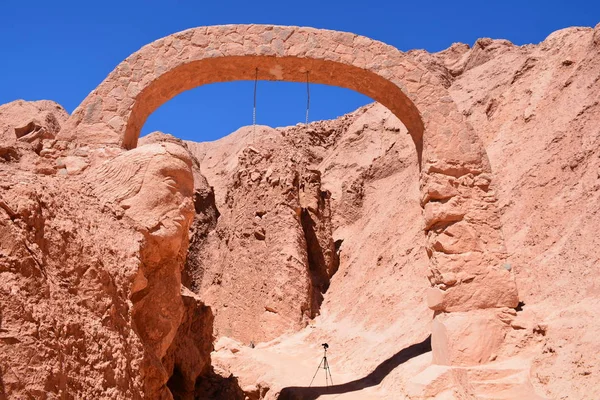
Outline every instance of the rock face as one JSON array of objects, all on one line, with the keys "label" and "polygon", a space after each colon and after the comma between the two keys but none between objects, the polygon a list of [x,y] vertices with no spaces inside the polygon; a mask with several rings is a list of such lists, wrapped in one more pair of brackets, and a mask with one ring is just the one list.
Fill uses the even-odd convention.
[{"label": "rock face", "polygon": [[56,136],[69,117],[63,107],[54,102],[45,100],[32,102],[27,102],[22,100],[18,100],[4,105],[0,105],[0,142],[9,143],[16,141],[16,140],[29,143],[43,139],[51,139]]},{"label": "rock face", "polygon": [[[600,66],[596,61],[600,54],[600,25],[595,28],[571,28],[555,32],[539,45],[518,47],[502,41],[485,40],[486,45],[476,46],[462,56],[462,60],[473,60],[476,53],[486,52],[486,62],[463,70],[448,89],[461,110],[476,127],[483,140],[498,182],[496,189],[502,212],[500,219],[509,255],[507,261],[515,271],[523,308],[524,331],[540,340],[532,371],[533,383],[551,398],[596,398],[600,396],[600,389],[592,377],[600,374],[598,367],[599,342],[594,339],[600,332],[600,324],[588,312],[598,309],[600,279],[594,274],[600,264],[600,259],[596,250],[600,244],[598,237],[600,193],[600,132],[598,128],[600,119]],[[511,352],[518,354],[523,344],[517,342]],[[444,61],[445,53],[434,56]]]},{"label": "rock face", "polygon": [[[54,139],[69,117],[67,113],[61,106],[54,102],[45,100],[33,102],[19,100],[0,106],[0,160],[7,162],[19,160],[23,156],[32,155],[31,149],[38,154],[44,154],[53,151],[43,145],[45,139]],[[28,160],[29,165],[40,163],[36,156]],[[38,172],[43,172],[53,168],[44,165],[40,167]],[[26,152],[18,151],[25,148]]]},{"label": "rock face", "polygon": [[[600,28],[570,28],[552,34],[541,44],[518,47],[504,40],[480,39],[472,48],[458,43],[437,55],[413,50],[404,57],[427,71],[427,82],[438,82],[448,96],[434,99],[440,110],[454,107],[479,136],[462,136],[467,154],[485,154],[477,163],[449,162],[442,141],[424,142],[426,152],[419,154],[404,125],[387,109],[376,103],[335,120],[286,128],[248,127],[214,143],[186,143],[158,132],[143,138],[130,152],[111,145],[61,140],[75,135],[64,110],[53,102],[13,102],[0,108],[0,398],[193,398],[234,399],[399,398],[600,399],[599,324],[594,313],[600,308],[600,281],[597,276],[600,176],[600,63]],[[326,342],[335,386],[323,389],[323,372],[307,387],[323,354],[320,344]],[[439,135],[461,135],[460,130],[444,129],[446,121],[432,116],[426,127]],[[106,107],[114,111],[115,92],[102,98],[101,108],[87,107],[72,118]],[[105,133],[101,123],[83,126]]]},{"label": "rock face", "polygon": [[[19,156],[0,163],[1,188],[0,209],[0,297],[1,304],[0,347],[1,394],[10,398],[139,398],[143,392],[149,398],[170,397],[166,382],[175,374],[195,384],[197,377],[210,373],[210,352],[212,348],[212,312],[193,294],[182,289],[180,278],[187,251],[188,230],[193,214],[192,193],[193,189],[192,158],[181,144],[153,143],[130,152],[100,148],[69,148],[68,144],[40,137],[45,153],[38,152],[27,143],[16,142],[5,146]],[[17,103],[19,109],[33,110],[31,121],[39,121],[37,105]],[[63,159],[80,158],[84,168],[69,169]],[[3,108],[11,110],[16,105],[8,104]],[[53,165],[40,171],[39,165]]]},{"label": "rock face", "polygon": [[[1,241],[2,257],[1,262],[2,338],[1,342],[3,394],[12,398],[43,397],[50,394],[77,397],[100,397],[106,389],[119,398],[128,398],[143,388],[138,372],[143,347],[137,336],[130,335],[132,322],[127,316],[126,292],[135,266],[128,262],[130,254],[117,250],[129,246],[135,250],[136,243],[131,231],[103,213],[75,188],[63,187],[59,190],[52,182],[30,173],[19,173],[3,165],[2,180]],[[96,241],[106,243],[104,248],[95,247]],[[82,205],[89,206],[85,213],[80,209]],[[117,242],[115,233],[120,233],[121,241]]]},{"label": "rock face", "polygon": [[[197,239],[188,255],[188,269],[192,289],[216,310],[215,325],[217,335],[231,337],[246,343],[269,341],[284,333],[298,330],[317,314],[330,279],[338,268],[331,228],[329,193],[321,189],[320,172],[310,168],[309,157],[302,148],[297,148],[276,130],[260,126],[257,133],[261,139],[235,154],[229,145],[215,150],[206,145],[187,144],[195,154],[208,162],[233,166],[231,170],[221,171],[220,182],[226,185],[225,197],[217,206],[220,216],[212,231]],[[234,136],[247,136],[250,130],[246,128]],[[227,159],[224,154],[231,154],[236,159]],[[212,155],[207,155],[210,150],[218,152]]]},{"label": "rock face", "polygon": [[132,317],[137,333],[149,352],[144,362],[146,391],[150,393],[161,393],[169,376],[162,362],[180,326],[184,311],[181,295],[181,269],[187,250],[188,229],[193,215],[193,205],[191,199],[193,191],[192,160],[183,147],[168,143],[157,143],[139,147],[133,151],[125,152],[105,162],[93,171],[92,188],[94,195],[109,206],[113,206],[133,223],[137,231],[143,235],[144,245],[140,250],[139,259],[140,265],[131,285]]}]

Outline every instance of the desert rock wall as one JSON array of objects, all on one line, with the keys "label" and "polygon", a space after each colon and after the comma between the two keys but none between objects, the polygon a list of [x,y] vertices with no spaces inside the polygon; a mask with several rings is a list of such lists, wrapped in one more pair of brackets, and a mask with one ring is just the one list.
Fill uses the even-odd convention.
[{"label": "desert rock wall", "polygon": [[598,309],[600,281],[595,272],[600,264],[598,228],[600,224],[600,66],[597,61],[600,56],[599,27],[592,28],[571,28],[555,32],[537,46],[506,46],[488,50],[490,61],[461,73],[449,89],[453,97],[484,140],[491,164],[498,178],[497,192],[502,212],[501,219],[509,256],[507,261],[515,267],[524,314],[547,327],[546,337],[536,358],[533,375],[551,398],[597,398],[600,393],[592,378],[600,374],[598,363],[600,326],[589,310]]},{"label": "desert rock wall", "polygon": [[[216,334],[237,339],[247,344],[272,340],[284,333],[294,332],[306,326],[309,319],[317,315],[323,296],[337,267],[337,262],[331,228],[329,193],[321,189],[320,172],[310,168],[309,158],[301,148],[294,148],[278,131],[264,127],[258,127],[256,140],[234,153],[227,144],[212,155],[205,155],[203,145],[188,143],[193,152],[206,162],[211,157],[218,167],[232,165],[231,170],[219,169],[219,178],[213,182],[219,218],[213,230],[204,235],[201,246],[194,245],[188,256],[188,271],[192,289],[217,310],[215,317]],[[253,130],[246,129],[233,135],[243,140],[253,137]],[[204,168],[200,169],[210,177],[209,167]]]},{"label": "desert rock wall", "polygon": [[[339,258],[339,265],[329,284],[316,318],[299,324],[300,328],[279,337],[274,343],[281,342],[282,352],[295,354],[302,349],[313,349],[316,343],[328,342],[334,350],[332,360],[338,373],[367,374],[376,366],[404,347],[424,340],[429,335],[431,315],[424,300],[428,283],[426,276],[428,261],[421,221],[421,208],[419,198],[419,170],[414,145],[401,122],[381,105],[371,105],[333,121],[323,121],[276,130],[258,126],[254,137],[252,127],[241,129],[227,137],[212,143],[188,144],[199,160],[201,170],[214,190],[217,207],[222,212],[230,196],[242,197],[232,186],[230,176],[240,168],[244,152],[249,148],[261,149],[274,142],[269,163],[276,171],[280,161],[294,154],[299,164],[307,163],[320,172],[320,191],[328,191],[330,214],[321,213],[324,225],[330,225],[334,251]],[[293,371],[293,364],[303,364],[307,359],[290,357],[287,364],[281,365],[273,359],[271,365],[265,364],[262,353],[256,352],[257,360],[240,357],[238,361],[230,360],[226,350],[220,350],[227,359],[216,361],[216,366],[239,374],[242,383],[262,387],[252,377],[260,378],[264,389],[265,380],[269,383],[271,399],[287,383],[298,384],[303,375]],[[279,201],[279,193],[268,191],[245,191],[247,202]],[[396,387],[406,380],[400,367],[393,372]],[[264,250],[249,246],[236,250],[252,256]],[[238,298],[229,297],[230,304],[243,304],[250,293]],[[249,315],[259,320],[264,311],[247,308]],[[265,263],[260,267],[274,271],[281,267],[278,263]],[[248,351],[248,342],[241,340],[241,353]],[[301,250],[307,247],[301,240],[295,244]],[[284,377],[275,371],[289,371]],[[306,263],[303,271],[310,271],[310,265]],[[275,251],[276,247],[268,246],[268,251]],[[267,237],[273,228],[267,228]]]},{"label": "desert rock wall", "polygon": [[[321,355],[320,343],[329,342],[332,368],[341,398],[423,398],[426,392],[457,399],[493,395],[502,398],[528,398],[534,391],[549,398],[599,399],[600,327],[595,314],[600,306],[598,239],[600,192],[600,28],[569,28],[554,33],[538,45],[516,46],[504,40],[480,39],[471,47],[459,43],[435,55],[416,50],[407,55],[441,82],[454,102],[463,118],[471,124],[486,150],[495,179],[484,169],[429,163],[421,170],[413,141],[400,121],[380,104],[369,105],[337,119],[285,128],[247,127],[213,143],[188,143],[157,133],[141,139],[137,149],[129,150],[56,140],[56,134],[73,135],[65,129],[68,115],[56,103],[16,101],[0,108],[0,398],[114,398],[203,397],[276,399],[282,391],[318,396],[305,388]],[[430,331],[468,328],[468,345],[495,365],[481,369],[454,369],[454,375],[440,375],[438,392],[415,391],[414,376],[425,377],[431,362],[445,363],[428,350]],[[482,278],[500,273],[515,278],[520,302],[515,308],[493,309],[495,335],[489,335],[487,310],[464,314],[460,307],[496,306],[487,293],[478,293],[476,304],[466,297],[473,277],[460,275],[457,261],[495,268],[468,268]],[[508,305],[516,298],[511,285],[492,287]],[[436,304],[427,287],[454,293]],[[478,337],[500,342],[493,353]],[[458,350],[452,338],[438,348]],[[444,120],[434,126],[443,132]]]},{"label": "desert rock wall", "polygon": [[[5,138],[0,144],[4,156],[0,162],[0,398],[113,398],[120,399],[169,397],[171,392],[193,393],[197,378],[211,375],[210,354],[212,347],[212,311],[196,296],[181,286],[181,271],[184,267],[189,225],[193,213],[192,192],[193,186],[192,159],[185,147],[176,142],[156,141],[129,152],[75,146],[53,139],[62,108],[49,102],[28,103],[20,101],[2,106],[3,111],[19,111],[19,122],[35,128],[31,135]],[[14,133],[20,131],[12,117],[0,123]]]},{"label": "desert rock wall", "polygon": [[128,299],[131,279],[138,268],[133,255],[139,246],[137,237],[130,227],[101,211],[95,199],[81,194],[78,185],[31,173],[16,170],[3,163],[0,167],[2,190],[0,216],[0,303],[1,307],[0,342],[1,395],[10,398],[40,398],[51,395],[69,398],[101,397],[109,393],[112,398],[135,398],[144,388],[140,375],[140,365],[144,352],[143,344],[133,330]]}]

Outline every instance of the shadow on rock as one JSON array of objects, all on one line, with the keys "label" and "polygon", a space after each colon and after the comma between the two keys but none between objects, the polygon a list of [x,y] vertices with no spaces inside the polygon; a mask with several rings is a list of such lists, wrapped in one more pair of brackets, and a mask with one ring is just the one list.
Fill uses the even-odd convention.
[{"label": "shadow on rock", "polygon": [[2,375],[2,371],[0,369],[0,400],[4,400],[7,399],[6,393],[5,391],[3,379]]},{"label": "shadow on rock", "polygon": [[376,367],[373,371],[363,378],[342,384],[325,387],[287,387],[282,390],[277,400],[311,400],[316,399],[322,395],[340,394],[357,391],[380,384],[387,375],[397,367],[411,359],[427,352],[431,351],[431,337],[429,336],[424,341],[410,346],[402,350]]},{"label": "shadow on rock", "polygon": [[[223,377],[211,371],[210,373],[205,376],[200,378],[196,383],[195,394],[193,398],[199,400],[219,400],[223,399],[234,400],[243,400],[247,398],[239,385],[237,378],[233,376],[227,377]],[[174,396],[175,399],[185,399],[185,397],[180,397]]]}]

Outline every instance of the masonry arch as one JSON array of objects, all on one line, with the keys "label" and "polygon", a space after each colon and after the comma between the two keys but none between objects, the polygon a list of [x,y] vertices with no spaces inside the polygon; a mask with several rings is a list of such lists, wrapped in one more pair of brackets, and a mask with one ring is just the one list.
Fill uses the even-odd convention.
[{"label": "masonry arch", "polygon": [[[420,162],[424,151],[436,153],[432,158],[439,162],[443,159],[454,165],[465,163],[479,169],[488,167],[483,150],[473,131],[463,119],[447,91],[430,72],[418,64],[408,55],[386,44],[350,33],[308,28],[259,25],[228,25],[193,28],[165,37],[145,46],[122,62],[75,110],[63,132],[62,139],[92,144],[117,145],[129,149],[136,147],[140,130],[148,116],[161,105],[181,92],[209,83],[254,79],[258,67],[258,79],[304,82],[308,71],[311,82],[343,87],[363,93],[390,109],[406,126],[414,141]],[[439,147],[433,137],[439,135],[445,145]]]},{"label": "masonry arch", "polygon": [[[304,82],[308,72],[311,82],[344,87],[360,92],[383,104],[405,124],[415,144],[421,170],[420,183],[427,251],[430,261],[428,305],[438,313],[462,312],[487,308],[516,307],[518,300],[514,275],[505,265],[506,254],[487,155],[480,140],[447,91],[434,74],[410,55],[383,43],[350,33],[310,28],[262,25],[228,25],[193,28],[165,37],[145,46],[122,62],[76,109],[57,139],[88,145],[118,146],[127,149],[135,148],[142,127],[149,115],[161,105],[183,91],[205,84],[238,80],[254,80],[258,68],[258,79]],[[445,363],[453,356],[440,345],[442,339],[433,332],[434,361]],[[477,354],[471,359],[484,359]]]}]

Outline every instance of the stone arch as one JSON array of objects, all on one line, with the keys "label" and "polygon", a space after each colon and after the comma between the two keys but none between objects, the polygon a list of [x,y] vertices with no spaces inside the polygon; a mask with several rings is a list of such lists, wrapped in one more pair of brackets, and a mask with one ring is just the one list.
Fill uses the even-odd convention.
[{"label": "stone arch", "polygon": [[[348,88],[367,95],[390,109],[405,125],[413,138],[420,160],[422,155],[425,131],[430,137],[440,133],[445,144],[440,147],[432,139],[425,150],[438,152],[444,149],[443,157],[433,156],[437,161],[446,160],[454,164],[467,163],[479,169],[489,168],[485,154],[471,128],[467,126],[448,93],[432,74],[396,48],[377,41],[350,33],[299,27],[252,25],[227,25],[193,28],[165,37],[145,46],[127,58],[83,101],[70,118],[63,139],[87,143],[114,144],[129,149],[136,146],[140,130],[148,116],[158,107],[181,92],[209,83],[254,79],[257,67],[260,80],[278,80],[304,82],[308,70],[311,82]],[[456,157],[456,149],[461,149],[461,157]],[[434,126],[433,121],[444,126]]]},{"label": "stone arch", "polygon": [[[428,304],[437,314],[436,320],[443,325],[449,319],[447,314],[517,306],[518,300],[513,273],[505,264],[505,251],[493,187],[491,169],[482,143],[449,94],[433,73],[410,56],[389,45],[350,33],[299,27],[255,25],[228,25],[193,28],[165,37],[145,46],[122,62],[76,109],[58,139],[91,145],[113,145],[129,149],[134,148],[145,120],[155,109],[179,93],[207,83],[254,79],[257,67],[260,80],[305,81],[307,71],[311,82],[344,87],[363,93],[389,108],[406,126],[415,144],[421,170],[421,204],[424,210],[424,230],[427,236],[426,247],[430,260]],[[433,337],[434,359],[439,363],[483,361],[486,357],[461,350],[454,355],[446,336],[452,335],[450,328],[440,329],[438,335]],[[464,336],[464,327],[457,330]]]}]

